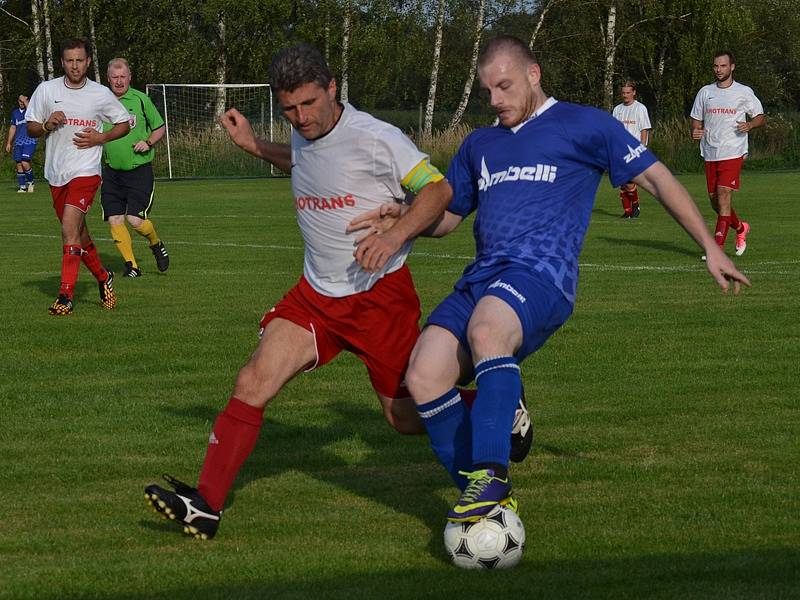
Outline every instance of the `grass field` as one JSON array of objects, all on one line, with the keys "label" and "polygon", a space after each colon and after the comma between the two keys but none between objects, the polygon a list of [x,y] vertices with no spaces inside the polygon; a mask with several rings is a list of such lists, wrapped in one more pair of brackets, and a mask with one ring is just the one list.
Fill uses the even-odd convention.
[{"label": "grass field", "polygon": [[[60,239],[45,184],[32,195],[15,195],[12,177],[1,192],[0,271],[3,280],[0,373],[0,598],[550,598],[767,599],[800,597],[800,392],[798,387],[800,292],[798,173],[748,173],[736,201],[741,215],[753,224],[747,253],[736,261],[755,284],[737,299],[720,294],[698,258],[701,253],[650,197],[644,197],[639,221],[622,221],[616,191],[602,184],[582,258],[582,278],[574,317],[522,369],[537,432],[532,456],[512,471],[529,540],[521,566],[507,572],[463,572],[447,564],[441,540],[445,511],[457,495],[422,437],[400,437],[384,423],[361,364],[350,355],[292,382],[268,409],[260,443],[240,475],[216,540],[203,543],[188,538],[146,508],[142,489],[165,472],[195,482],[212,422],[230,393],[234,377],[255,346],[258,318],[297,279],[302,267],[302,250],[286,180],[159,183],[153,219],[171,254],[172,266],[159,275],[143,239],[133,240],[146,276],[137,280],[117,279],[118,309],[102,311],[94,281],[84,268],[77,289],[75,315],[65,319],[46,315],[59,285]],[[410,261],[426,314],[446,294],[473,252],[469,226],[442,240],[419,240]],[[121,264],[96,205],[88,219],[104,261],[121,273]],[[696,198],[704,198],[704,178],[695,174],[681,178]],[[706,200],[700,206],[711,223]]]}]

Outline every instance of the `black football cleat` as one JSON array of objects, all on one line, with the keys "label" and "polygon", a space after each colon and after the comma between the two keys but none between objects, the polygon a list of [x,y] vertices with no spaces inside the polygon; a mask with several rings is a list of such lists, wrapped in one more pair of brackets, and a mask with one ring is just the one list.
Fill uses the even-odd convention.
[{"label": "black football cleat", "polygon": [[523,387],[521,391],[518,408],[516,409],[511,436],[511,443],[510,460],[518,463],[523,461],[529,453],[534,437],[534,427],[527,409]]},{"label": "black football cleat", "polygon": [[125,270],[122,277],[131,278],[137,278],[142,276],[142,271],[138,267],[134,267],[132,261],[125,261]]},{"label": "black football cleat", "polygon": [[113,287],[113,282],[114,274],[110,269],[106,269],[107,273],[107,276],[106,280],[98,283],[100,299],[103,307],[108,310],[112,310],[116,305],[116,296]]},{"label": "black football cleat", "polygon": [[67,316],[72,314],[73,310],[73,302],[68,296],[61,294],[48,309],[48,313],[51,315],[62,316]]},{"label": "black football cleat", "polygon": [[170,260],[166,249],[162,241],[160,241],[156,244],[149,247],[153,253],[157,267],[160,272],[164,272],[168,269]]},{"label": "black football cleat", "polygon": [[182,524],[184,533],[199,539],[206,540],[214,537],[218,528],[222,512],[213,510],[196,489],[168,475],[163,475],[164,480],[173,486],[174,491],[170,491],[154,484],[145,487],[145,499],[155,511],[161,514],[164,519],[175,520]]}]

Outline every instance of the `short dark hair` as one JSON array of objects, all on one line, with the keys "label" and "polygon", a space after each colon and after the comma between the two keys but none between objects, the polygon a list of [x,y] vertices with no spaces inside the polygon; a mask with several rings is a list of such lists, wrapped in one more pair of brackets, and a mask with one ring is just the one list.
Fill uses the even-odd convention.
[{"label": "short dark hair", "polygon": [[282,50],[274,56],[269,69],[270,83],[275,91],[291,92],[303,85],[309,83],[316,83],[324,88],[328,87],[333,78],[329,68],[322,54],[315,48],[307,44],[299,44]]},{"label": "short dark hair", "polygon": [[631,80],[625,80],[621,83],[620,88],[630,87],[635,92],[637,91],[637,87],[635,82]]},{"label": "short dark hair", "polygon": [[483,66],[492,60],[498,53],[503,52],[514,55],[525,64],[538,64],[538,60],[530,48],[521,40],[515,36],[507,35],[500,35],[488,40],[480,52],[478,59],[478,65]]},{"label": "short dark hair", "polygon": [[61,44],[61,57],[63,58],[66,50],[81,48],[85,50],[87,57],[91,57],[92,51],[90,42],[86,38],[78,37],[73,38],[68,38],[63,40]]},{"label": "short dark hair", "polygon": [[733,55],[731,51],[724,49],[726,50],[721,50],[717,51],[714,55],[714,59],[724,56],[727,56],[729,60],[730,64],[735,64],[734,56]]}]

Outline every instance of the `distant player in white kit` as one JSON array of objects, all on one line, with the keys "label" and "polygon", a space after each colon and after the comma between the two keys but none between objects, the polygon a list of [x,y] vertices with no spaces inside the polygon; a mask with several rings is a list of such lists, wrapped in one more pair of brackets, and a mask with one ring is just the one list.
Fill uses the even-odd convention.
[{"label": "distant player in white kit", "polygon": [[[623,124],[626,130],[645,148],[648,144],[651,125],[647,108],[636,99],[636,85],[633,81],[627,80],[621,86],[621,94],[622,102],[613,108],[612,116]],[[622,218],[638,218],[640,209],[637,185],[633,181],[623,184],[620,188],[620,197],[624,211]],[[633,153],[639,146],[630,149]]]},{"label": "distant player in white kit", "polygon": [[[117,301],[113,289],[113,273],[103,266],[86,224],[86,217],[101,181],[101,165],[102,145],[126,135],[129,130],[128,113],[108,88],[88,79],[87,74],[91,61],[91,49],[88,42],[81,38],[69,38],[62,43],[61,62],[65,75],[42,83],[34,91],[25,116],[29,135],[35,138],[47,136],[44,174],[49,183],[55,211],[60,222],[63,246],[60,287],[58,297],[48,310],[49,314],[64,316],[72,314],[75,285],[82,262],[98,281],[100,300],[105,309],[113,309]],[[109,131],[103,133],[103,122],[114,124]]]},{"label": "distant player in white kit", "polygon": [[[261,319],[262,335],[256,351],[239,372],[232,397],[214,424],[197,489],[168,476],[174,492],[152,484],[145,489],[146,498],[156,510],[177,520],[188,534],[204,539],[214,537],[227,495],[240,468],[253,449],[260,434],[264,408],[295,375],[324,365],[346,349],[364,362],[387,421],[401,433],[424,433],[424,428],[403,381],[410,353],[419,334],[420,303],[405,260],[411,248],[411,240],[429,223],[444,212],[452,194],[449,184],[424,154],[400,130],[336,99],[336,83],[320,53],[306,44],[285,49],[273,59],[269,77],[283,113],[293,126],[291,146],[258,140],[246,118],[234,108],[226,112],[221,121],[236,145],[290,173],[297,217],[305,245],[304,270],[299,282]],[[409,193],[416,195],[405,217],[389,232],[361,245],[358,258],[368,266],[381,262],[380,269],[362,268],[353,256],[360,233],[347,233],[347,226],[355,217],[386,202],[402,200]]]},{"label": "distant player in white kit", "polygon": [[715,53],[713,68],[716,81],[701,88],[696,96],[691,112],[693,140],[700,140],[700,152],[705,161],[707,188],[711,204],[718,216],[715,229],[715,241],[723,249],[730,227],[736,232],[735,252],[738,257],[745,253],[750,224],[739,219],[732,202],[733,191],[739,189],[741,168],[748,151],[748,134],[752,129],[762,126],[765,121],[762,104],[751,88],[733,80],[735,65],[732,53],[726,50]]}]

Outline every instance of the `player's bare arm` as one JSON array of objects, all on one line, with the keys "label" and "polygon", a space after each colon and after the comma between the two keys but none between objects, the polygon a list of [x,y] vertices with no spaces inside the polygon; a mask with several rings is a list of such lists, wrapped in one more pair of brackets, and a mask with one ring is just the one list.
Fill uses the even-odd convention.
[{"label": "player's bare arm", "polygon": [[369,272],[374,272],[382,268],[390,257],[395,254],[406,241],[414,238],[436,221],[444,212],[452,197],[452,188],[444,178],[438,181],[429,183],[420,190],[410,208],[401,216],[397,220],[392,227],[385,232],[377,232],[369,234],[358,243],[354,256],[363,269]]},{"label": "player's bare arm", "polygon": [[[396,202],[388,202],[375,209],[365,212],[351,221],[347,228],[347,234],[356,231],[365,231],[363,235],[355,240],[356,245],[371,234],[388,231],[402,215],[410,209],[409,205]],[[418,235],[424,237],[443,237],[456,229],[463,219],[462,217],[445,209],[444,214]]]},{"label": "player's bare arm", "polygon": [[6,148],[6,153],[11,153],[11,144],[14,138],[16,131],[16,125],[11,125],[8,132]]},{"label": "player's bare arm", "polygon": [[232,108],[225,112],[220,118],[220,123],[225,129],[234,143],[242,149],[254,156],[270,163],[287,173],[291,171],[291,147],[287,144],[278,144],[257,138],[247,118],[236,109]]},{"label": "player's bare arm", "polygon": [[702,139],[704,134],[703,122],[695,119],[691,119],[692,125],[692,132],[691,130],[693,140],[698,141]]},{"label": "player's bare arm", "polygon": [[32,137],[37,138],[51,132],[63,123],[66,117],[63,111],[55,111],[42,123],[32,121],[28,121],[28,134]]},{"label": "player's bare arm", "polygon": [[738,295],[742,284],[751,287],[749,279],[738,271],[733,263],[716,243],[706,227],[705,223],[695,203],[687,191],[661,162],[656,162],[638,176],[633,181],[656,197],[671,215],[704,250],[707,258],[706,263],[707,269],[726,294],[732,281],[734,295]]},{"label": "player's bare arm", "polygon": [[740,133],[747,133],[753,129],[763,126],[765,122],[765,116],[762,114],[756,116],[749,121],[737,122],[737,128]]},{"label": "player's bare arm", "polygon": [[165,134],[166,128],[167,127],[163,126],[150,132],[146,140],[142,140],[133,145],[134,152],[141,153],[147,153],[151,148],[153,146],[161,140]]},{"label": "player's bare arm", "polygon": [[128,120],[114,124],[111,130],[104,133],[89,127],[83,129],[75,133],[73,140],[74,145],[80,149],[86,149],[112,141],[124,136],[129,132],[130,128]]}]

